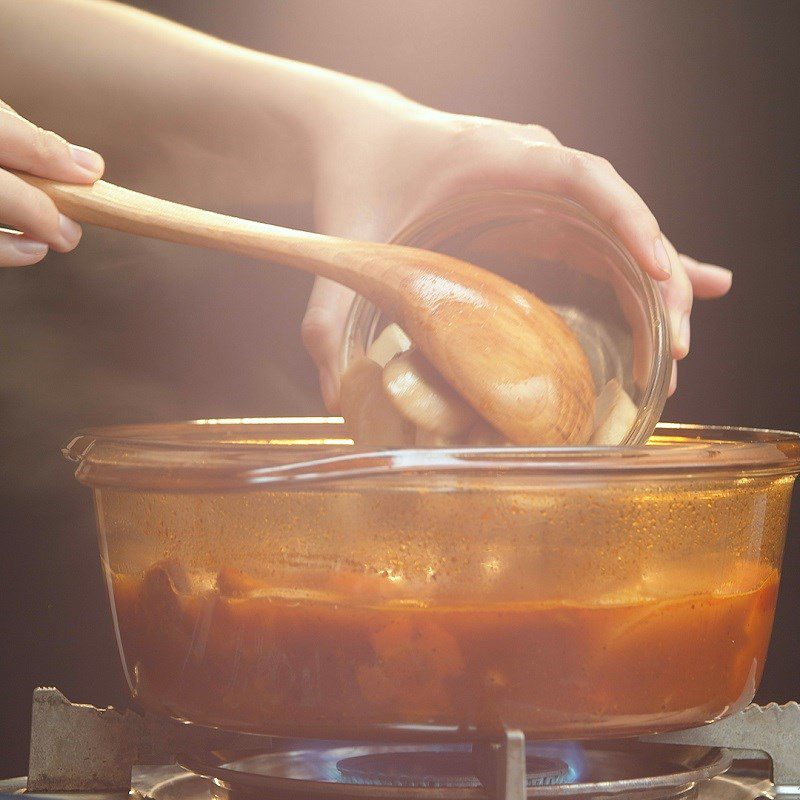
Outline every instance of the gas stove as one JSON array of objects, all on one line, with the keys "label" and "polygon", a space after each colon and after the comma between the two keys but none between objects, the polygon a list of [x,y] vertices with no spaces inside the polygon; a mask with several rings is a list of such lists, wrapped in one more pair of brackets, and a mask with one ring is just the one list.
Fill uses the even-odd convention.
[{"label": "gas stove", "polygon": [[168,800],[523,800],[527,798],[588,798],[735,800],[782,797],[800,799],[800,704],[793,702],[785,705],[751,706],[737,714],[699,728],[646,737],[592,742],[526,742],[522,731],[505,730],[493,740],[421,744],[291,740],[221,731],[144,714],[72,704],[58,690],[42,688],[34,692],[29,777],[0,781],[0,792],[56,800],[120,800],[129,796]]}]

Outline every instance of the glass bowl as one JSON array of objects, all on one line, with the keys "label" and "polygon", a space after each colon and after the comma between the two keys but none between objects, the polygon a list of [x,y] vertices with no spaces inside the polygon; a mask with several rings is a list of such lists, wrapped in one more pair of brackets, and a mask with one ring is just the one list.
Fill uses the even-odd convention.
[{"label": "glass bowl", "polygon": [[[442,252],[496,272],[534,293],[558,312],[574,332],[588,357],[598,396],[609,381],[615,380],[633,401],[636,417],[616,444],[644,444],[661,416],[667,396],[671,370],[669,327],[662,298],[654,282],[638,266],[613,232],[585,209],[568,199],[539,193],[499,190],[462,196],[440,206],[395,236],[394,243]],[[376,336],[389,322],[371,302],[357,296],[349,314],[341,357],[342,373],[358,357],[365,355]]]},{"label": "glass bowl", "polygon": [[513,726],[535,739],[613,737],[692,727],[734,712],[751,702],[760,679],[772,624],[792,487],[800,466],[800,435],[757,430],[661,425],[647,447],[443,449],[361,452],[345,437],[341,419],[219,420],[100,429],[78,435],[64,451],[77,465],[76,478],[93,489],[101,552],[125,675],[135,700],[147,709],[196,723],[278,735],[360,739],[473,737]]}]

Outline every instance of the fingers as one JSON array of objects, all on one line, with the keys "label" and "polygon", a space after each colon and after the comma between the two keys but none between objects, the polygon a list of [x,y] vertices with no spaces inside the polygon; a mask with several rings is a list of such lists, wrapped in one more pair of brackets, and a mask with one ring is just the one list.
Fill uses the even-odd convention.
[{"label": "fingers", "polygon": [[81,229],[79,225],[67,217],[59,213],[53,201],[44,193],[28,184],[16,176],[0,169],[0,219],[3,223],[27,234],[28,239],[43,243],[60,252],[68,252],[77,245],[81,237]]},{"label": "fingers", "polygon": [[[659,287],[665,300],[669,317],[672,336],[672,354],[675,359],[682,359],[688,354],[690,343],[690,317],[693,297],[704,299],[715,299],[723,296],[729,291],[732,284],[732,272],[726,268],[699,262],[685,255],[678,256],[670,242],[665,239],[665,244],[672,260],[680,265],[668,281],[661,283]],[[672,396],[676,390],[677,384],[678,366],[677,361],[673,361],[668,395]]]},{"label": "fingers", "polygon": [[6,107],[0,110],[0,163],[2,167],[20,170],[42,177],[73,183],[91,183],[100,178],[104,169],[104,162],[100,155],[90,150],[70,144],[53,132],[43,130]]},{"label": "fingers", "polygon": [[558,178],[563,193],[580,203],[614,230],[640,266],[655,280],[666,280],[675,269],[676,264],[664,242],[657,220],[644,202],[631,186],[626,183],[607,160],[594,156],[565,148],[563,156],[565,172]]},{"label": "fingers", "polygon": [[0,231],[0,267],[16,267],[27,266],[37,263],[42,260],[49,250],[47,244],[33,240],[19,234]]},{"label": "fingers", "polygon": [[77,183],[92,183],[101,177],[104,169],[103,159],[95,152],[69,143],[54,133],[42,129],[17,114],[5,103],[0,100],[0,222],[23,232],[22,236],[0,231],[0,266],[23,266],[39,262],[50,248],[63,252],[71,251],[81,239],[81,228],[76,222],[59,213],[53,201],[40,191],[6,170],[19,170],[54,180]]},{"label": "fingers", "polygon": [[[549,164],[538,164],[532,177],[544,181],[546,190],[555,190],[577,201],[614,230],[635,259],[650,276],[658,280],[668,315],[671,335],[671,353],[674,359],[680,360],[688,354],[690,346],[690,318],[693,296],[693,287],[685,264],[667,238],[662,235],[656,219],[638,195],[605,160],[564,148],[561,164],[553,160],[553,154],[546,148],[540,149]],[[703,268],[699,266],[691,268],[708,296],[717,296],[714,292],[724,291],[725,277],[721,269]]]},{"label": "fingers", "polygon": [[683,359],[688,354],[690,346],[690,319],[693,297],[692,285],[683,263],[669,240],[664,237],[664,243],[671,260],[675,265],[672,275],[669,280],[660,283],[659,288],[664,299],[669,320],[672,344],[672,357],[678,360]]},{"label": "fingers", "polygon": [[692,309],[688,290],[693,289],[696,296],[705,299],[723,296],[730,289],[732,273],[724,268],[698,262],[686,256],[680,256],[661,233],[657,220],[639,195],[622,178],[606,159],[561,146],[552,134],[544,137],[536,126],[525,126],[523,135],[510,138],[495,126],[478,130],[467,143],[467,153],[458,152],[462,162],[474,165],[452,181],[449,190],[460,183],[466,186],[527,187],[567,196],[579,203],[611,227],[644,271],[656,280],[668,281],[674,272],[677,278],[665,290],[665,297],[672,312],[675,343],[679,353],[688,351],[688,321],[682,318]]},{"label": "fingers", "polygon": [[[469,186],[527,188],[570,197],[612,228],[647,274],[657,280],[666,280],[677,265],[664,241],[657,221],[645,203],[605,159],[551,143],[501,139],[478,138],[469,143],[472,165],[453,182]],[[470,163],[470,158],[461,163]]]},{"label": "fingers", "polygon": [[329,412],[337,413],[339,409],[339,361],[342,338],[347,317],[354,294],[351,290],[326,279],[317,278],[312,291],[301,327],[301,335],[306,348],[319,370],[320,387],[325,405]]},{"label": "fingers", "polygon": [[655,218],[639,195],[626,183],[606,160],[572,149],[547,144],[523,143],[509,147],[507,141],[502,148],[498,142],[488,159],[484,156],[482,172],[470,175],[470,183],[480,179],[485,184],[521,186],[570,197],[612,228],[644,271],[659,282],[669,316],[673,358],[680,359],[687,355],[690,344],[690,330],[689,317],[692,305],[692,285],[684,265],[674,248],[662,234]]},{"label": "fingers", "polygon": [[680,258],[690,279],[695,297],[702,299],[716,299],[725,295],[731,288],[733,276],[731,270],[718,266],[700,262],[688,256],[681,254]]}]

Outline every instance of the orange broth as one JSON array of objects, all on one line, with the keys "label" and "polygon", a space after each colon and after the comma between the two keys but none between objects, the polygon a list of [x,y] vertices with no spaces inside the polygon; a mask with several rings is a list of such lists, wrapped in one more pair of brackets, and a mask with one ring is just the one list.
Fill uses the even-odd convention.
[{"label": "orange broth", "polygon": [[605,597],[598,601],[456,602],[365,601],[358,592],[348,591],[364,577],[331,572],[324,591],[303,593],[261,583],[233,570],[223,570],[205,590],[190,589],[177,565],[163,562],[139,576],[114,574],[111,583],[128,672],[136,695],[149,708],[197,722],[269,733],[334,735],[338,732],[369,732],[401,724],[494,727],[501,723],[543,738],[581,738],[686,727],[738,710],[750,701],[761,676],[776,603],[779,576],[773,568],[748,564],[736,574],[748,576],[729,589],[677,597],[636,599]]}]

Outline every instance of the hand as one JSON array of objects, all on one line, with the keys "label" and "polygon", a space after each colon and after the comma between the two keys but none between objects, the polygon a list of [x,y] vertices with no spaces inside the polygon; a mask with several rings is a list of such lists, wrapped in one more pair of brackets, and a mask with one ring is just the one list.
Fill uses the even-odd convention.
[{"label": "hand", "polygon": [[41,129],[17,114],[7,105],[0,100],[0,223],[23,233],[17,233],[0,229],[0,267],[26,266],[39,262],[51,248],[60,252],[68,252],[77,245],[81,237],[81,228],[76,222],[59,213],[52,200],[7,170],[19,170],[58,181],[80,183],[92,183],[101,177],[104,169],[103,159],[95,152],[69,144],[56,134]]},{"label": "hand", "polygon": [[[711,298],[723,296],[731,286],[731,271],[679,255],[663,234],[648,207],[605,159],[562,146],[551,132],[542,127],[454,115],[420,107],[387,91],[383,104],[371,98],[367,107],[350,114],[340,133],[325,138],[316,183],[315,205],[318,227],[324,233],[362,240],[389,241],[399,230],[448,197],[489,188],[522,188],[570,196],[609,225],[616,233],[646,273],[658,281],[669,313],[675,360],[685,357],[689,349],[692,297]],[[353,292],[330,281],[317,278],[301,328],[305,345],[318,367],[323,398],[330,412],[338,410],[340,343]],[[678,374],[673,368],[672,392]]]}]

